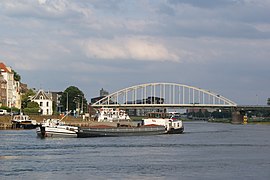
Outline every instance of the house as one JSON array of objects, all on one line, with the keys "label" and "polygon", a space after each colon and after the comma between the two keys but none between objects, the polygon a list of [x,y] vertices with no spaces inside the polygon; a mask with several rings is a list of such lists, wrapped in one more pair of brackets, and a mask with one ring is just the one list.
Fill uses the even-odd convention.
[{"label": "house", "polygon": [[51,93],[47,93],[43,90],[39,90],[31,99],[31,101],[37,102],[39,104],[41,112],[41,115],[52,115],[53,113],[53,104],[52,97]]},{"label": "house", "polygon": [[[0,66],[1,84],[1,93],[3,93],[2,98],[2,104],[9,107],[15,107],[20,109],[21,105],[20,86],[20,82],[15,80],[14,79],[14,74],[11,68],[6,66],[4,63],[0,62]],[[4,91],[6,91],[6,95],[4,95]]]},{"label": "house", "polygon": [[7,82],[4,78],[2,74],[0,74],[0,106],[7,106]]}]

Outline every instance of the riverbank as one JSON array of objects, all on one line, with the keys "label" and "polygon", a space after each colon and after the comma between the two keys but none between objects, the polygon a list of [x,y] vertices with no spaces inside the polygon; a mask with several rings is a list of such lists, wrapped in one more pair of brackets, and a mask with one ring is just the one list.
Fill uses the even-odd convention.
[{"label": "riverbank", "polygon": [[[268,117],[258,117],[254,118],[248,118],[247,121],[248,124],[261,124],[270,125],[270,118]],[[232,120],[228,118],[217,118],[219,119],[215,118],[217,119],[212,118],[214,119],[209,119],[208,122],[219,123],[232,123]]]},{"label": "riverbank", "polygon": [[[117,122],[100,122],[94,121],[94,119],[93,118],[89,119],[86,120],[81,117],[76,118],[72,116],[66,116],[63,121],[67,124],[70,125],[82,127],[87,127],[103,125],[110,126],[117,126]],[[0,116],[0,130],[11,129],[12,129],[11,118],[11,116]],[[247,122],[249,124],[257,124],[270,125],[270,118],[249,118]],[[61,117],[59,116],[47,116],[33,115],[29,117],[39,123],[43,122],[44,119],[61,119]],[[139,121],[143,119],[143,117],[131,117],[132,121],[121,121],[121,124],[129,125],[134,126]],[[208,122],[217,123],[231,123],[231,119],[227,118],[220,118],[218,119],[209,119]],[[195,120],[186,119],[183,119],[183,122],[191,122]]]},{"label": "riverbank", "polygon": [[[116,127],[118,122],[100,122],[94,121],[94,119],[93,118],[89,119],[86,120],[81,117],[78,117],[76,118],[72,116],[68,116],[63,119],[63,120],[65,123],[65,124],[82,127],[101,126],[99,125],[111,126]],[[12,129],[11,116],[0,116],[0,130],[3,130]],[[32,119],[37,121],[37,123],[42,123],[44,119],[61,119],[61,117],[59,116],[44,116],[34,115],[29,117]],[[122,124],[134,126],[134,123],[131,121],[121,121],[121,125]]]}]

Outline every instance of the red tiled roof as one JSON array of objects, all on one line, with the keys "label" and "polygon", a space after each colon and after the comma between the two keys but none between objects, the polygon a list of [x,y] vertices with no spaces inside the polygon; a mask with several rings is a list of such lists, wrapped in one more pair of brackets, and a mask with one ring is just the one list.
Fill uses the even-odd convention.
[{"label": "red tiled roof", "polygon": [[7,72],[11,73],[7,68],[5,64],[1,62],[0,63],[0,69],[3,69],[5,71],[3,72]]}]

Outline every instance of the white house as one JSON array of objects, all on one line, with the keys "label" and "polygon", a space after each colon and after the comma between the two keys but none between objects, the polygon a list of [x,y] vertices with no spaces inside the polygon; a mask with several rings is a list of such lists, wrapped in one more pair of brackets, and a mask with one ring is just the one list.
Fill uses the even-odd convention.
[{"label": "white house", "polygon": [[41,110],[41,114],[44,115],[52,115],[53,113],[53,106],[52,97],[50,93],[47,93],[43,90],[39,90],[31,99],[31,101],[37,102],[39,105]]}]

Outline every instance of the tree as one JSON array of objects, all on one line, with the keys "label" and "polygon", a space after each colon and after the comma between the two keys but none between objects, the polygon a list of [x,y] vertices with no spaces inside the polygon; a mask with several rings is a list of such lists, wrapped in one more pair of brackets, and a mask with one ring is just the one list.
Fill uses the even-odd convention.
[{"label": "tree", "polygon": [[31,97],[35,95],[35,93],[32,89],[28,89],[26,93],[22,95],[22,106],[21,106],[24,113],[27,114],[40,114],[40,108],[38,103],[36,102],[30,101]]},{"label": "tree", "polygon": [[26,93],[22,95],[22,109],[27,108],[28,107],[28,103],[31,102],[30,99],[31,97],[35,95],[35,93],[32,89],[28,89]]},{"label": "tree", "polygon": [[32,101],[27,103],[27,108],[39,108],[39,104],[36,102]]},{"label": "tree", "polygon": [[12,69],[12,71],[14,75],[14,80],[16,81],[20,81],[21,80],[21,76],[15,71]]},{"label": "tree", "polygon": [[78,109],[78,107],[81,111],[82,103],[83,100],[83,111],[84,113],[87,108],[87,101],[84,96],[84,94],[81,90],[74,86],[70,86],[64,91],[61,97],[61,99],[60,101],[63,107],[64,112],[65,111],[67,110],[71,110],[73,111]]}]

